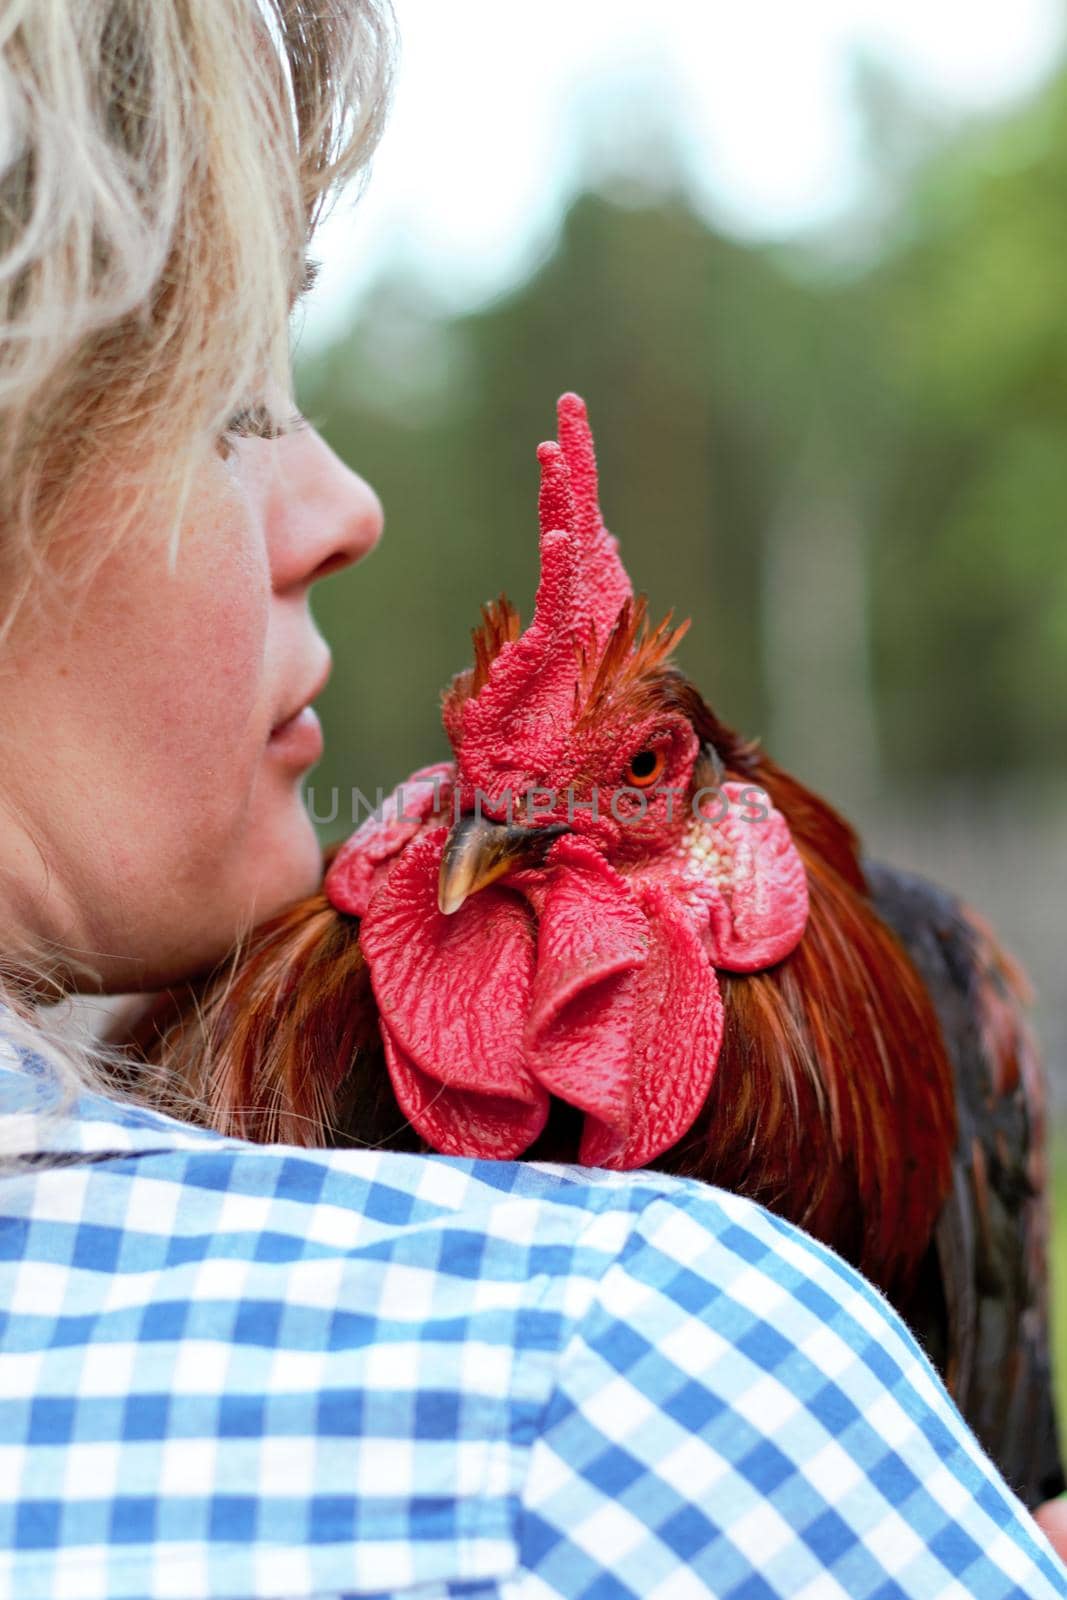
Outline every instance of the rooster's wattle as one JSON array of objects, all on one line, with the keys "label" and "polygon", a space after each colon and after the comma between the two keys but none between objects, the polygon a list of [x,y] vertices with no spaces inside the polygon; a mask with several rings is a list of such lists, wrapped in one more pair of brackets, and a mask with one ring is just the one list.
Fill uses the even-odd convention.
[{"label": "rooster's wattle", "polygon": [[881,1286],[924,1339],[964,1411],[1015,1487],[1033,1504],[1062,1488],[1049,1378],[1039,1071],[1022,1016],[1022,980],[979,920],[932,885],[863,860],[854,831],[832,808],[719,721],[671,658],[685,625],[650,627],[600,515],[592,441],[582,401],[568,394],[559,403],[559,442],[541,445],[541,579],[528,629],[504,596],[484,608],[472,666],[446,689],[442,713],[455,760],[417,772],[329,858],[324,893],[265,924],[239,959],[197,986],[162,998],[138,1030],[141,1052],[166,1065],[214,1126],[252,1138],[655,1167],[720,1185],[757,1199],[826,1241]]}]

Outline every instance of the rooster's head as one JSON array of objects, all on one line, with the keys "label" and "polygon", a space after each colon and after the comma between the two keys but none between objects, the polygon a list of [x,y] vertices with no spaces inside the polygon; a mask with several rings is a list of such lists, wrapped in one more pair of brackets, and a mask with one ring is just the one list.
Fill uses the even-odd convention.
[{"label": "rooster's head", "polygon": [[361,919],[360,939],[371,973],[388,1068],[399,1104],[429,1144],[444,1153],[512,1158],[529,1148],[544,1128],[553,1098],[585,1115],[579,1156],[586,1163],[627,1169],[647,1163],[688,1131],[708,1095],[723,1041],[723,1006],[715,971],[752,972],[783,960],[800,941],[808,914],[807,876],[785,820],[762,788],[742,777],[709,735],[715,719],[670,658],[687,624],[650,626],[599,512],[595,456],[583,402],[570,393],[558,402],[559,441],[540,445],[540,579],[532,621],[525,631],[505,596],[486,607],[474,637],[476,662],[445,691],[442,715],[456,760],[418,772],[340,849],[327,876],[326,893],[336,908]]}]

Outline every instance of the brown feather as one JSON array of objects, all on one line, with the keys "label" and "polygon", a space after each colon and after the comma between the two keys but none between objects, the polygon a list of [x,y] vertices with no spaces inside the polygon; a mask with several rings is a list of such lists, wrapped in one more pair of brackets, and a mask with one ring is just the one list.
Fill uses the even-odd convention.
[{"label": "brown feather", "polygon": [[481,624],[470,631],[474,653],[474,666],[455,675],[442,696],[442,710],[447,727],[457,720],[463,704],[478,693],[488,682],[491,665],[505,644],[517,640],[520,632],[520,615],[506,595],[502,592],[496,599],[481,606]]},{"label": "brown feather", "polygon": [[653,629],[648,621],[646,596],[640,595],[624,603],[602,653],[591,661],[583,652],[575,699],[575,732],[624,703],[635,720],[647,710],[660,704],[664,663],[688,630],[690,623],[688,618],[672,628],[672,611]]},{"label": "brown feather", "polygon": [[688,681],[670,668],[659,686],[666,702],[685,711],[703,743],[716,750],[728,778],[759,784],[786,818],[809,875],[810,916],[804,939],[789,958],[770,971],[742,976],[719,974],[727,1016],[724,1040],[713,1086],[700,1116],[684,1142],[655,1163],[668,1171],[696,1176],[755,1198],[824,1239],[890,1294],[904,1293],[914,1277],[948,1190],[955,1128],[952,1073],[935,1010],[907,953],[870,903],[856,832],[832,807],[719,720]]}]

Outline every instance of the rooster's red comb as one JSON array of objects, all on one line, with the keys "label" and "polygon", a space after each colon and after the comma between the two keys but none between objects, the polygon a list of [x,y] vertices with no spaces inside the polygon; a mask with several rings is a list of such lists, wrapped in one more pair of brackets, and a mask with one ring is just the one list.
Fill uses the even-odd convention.
[{"label": "rooster's red comb", "polygon": [[[584,401],[575,393],[565,393],[557,405],[559,444],[543,443],[537,451],[542,470],[541,511],[541,536],[559,527],[570,530],[574,544],[576,625],[584,633],[591,625],[595,632],[597,652],[602,649],[625,601],[632,596],[632,585],[618,554],[617,542],[604,525],[598,499],[598,476],[593,440]],[[569,479],[571,497],[558,506],[553,492],[558,479],[564,475]],[[554,520],[558,512],[570,513],[570,522]]]},{"label": "rooster's red comb", "polygon": [[458,703],[447,695],[444,722],[469,779],[488,789],[496,776],[550,762],[555,746],[569,728],[581,657],[594,664],[602,654],[624,604],[632,598],[632,585],[619,557],[616,540],[605,528],[599,505],[596,459],[585,403],[576,393],[565,393],[557,403],[558,440],[540,444],[540,577],[531,624],[517,639],[492,613],[486,620],[493,639],[485,679]]}]

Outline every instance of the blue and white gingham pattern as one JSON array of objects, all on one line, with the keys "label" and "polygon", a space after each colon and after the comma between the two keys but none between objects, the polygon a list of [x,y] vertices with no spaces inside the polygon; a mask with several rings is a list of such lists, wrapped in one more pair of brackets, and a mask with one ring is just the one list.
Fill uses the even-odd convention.
[{"label": "blue and white gingham pattern", "polygon": [[34,1057],[0,1064],[0,1148],[33,1157],[0,1179],[0,1595],[15,1600],[236,1600],[385,1595],[668,1600],[713,1595],[731,1600],[1051,1597],[1067,1594],[1067,1573],[977,1447],[918,1348],[878,1295],[832,1254],[752,1204],[699,1185],[658,1176],[378,1153],[253,1148],[91,1096],[42,1118],[53,1087]]}]

